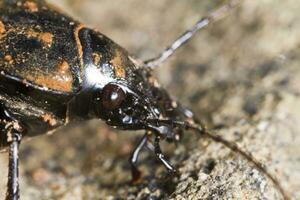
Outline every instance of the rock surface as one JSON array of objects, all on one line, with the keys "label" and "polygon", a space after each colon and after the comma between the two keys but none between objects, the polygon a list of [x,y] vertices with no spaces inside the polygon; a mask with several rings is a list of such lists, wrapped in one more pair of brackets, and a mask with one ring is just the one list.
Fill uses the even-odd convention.
[{"label": "rock surface", "polygon": [[[300,5],[297,0],[276,1],[268,0],[257,1],[245,0],[241,7],[231,12],[227,18],[214,24],[200,33],[171,59],[157,70],[157,76],[164,86],[181,102],[188,106],[212,129],[216,129],[218,134],[229,140],[237,143],[239,147],[248,152],[265,165],[268,171],[275,176],[288,194],[294,199],[300,199],[300,65],[300,24],[299,15]],[[84,199],[177,199],[283,199],[278,190],[268,178],[242,157],[222,145],[187,132],[183,142],[176,147],[166,143],[164,147],[170,159],[179,168],[179,176],[171,177],[149,153],[145,152],[140,161],[144,176],[143,182],[135,186],[129,185],[130,171],[127,159],[137,139],[142,133],[116,131],[97,121],[93,121],[68,128],[52,136],[41,136],[21,145],[21,194],[23,200],[40,199],[71,200]],[[97,1],[89,0],[51,0],[72,16],[99,30],[113,39],[138,57],[147,58],[154,56],[200,17],[224,3],[224,1],[181,1],[167,0],[159,1],[119,0],[110,1],[106,0]],[[0,199],[4,199],[7,169],[7,154],[0,154]]]}]

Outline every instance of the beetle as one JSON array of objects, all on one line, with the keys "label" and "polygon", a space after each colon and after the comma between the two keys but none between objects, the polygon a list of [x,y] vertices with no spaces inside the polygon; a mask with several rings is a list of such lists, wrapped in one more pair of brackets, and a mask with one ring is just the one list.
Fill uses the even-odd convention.
[{"label": "beetle", "polygon": [[[1,118],[0,149],[9,148],[9,170],[6,199],[19,199],[18,172],[18,149],[22,139],[53,132],[58,128],[75,121],[97,118],[101,119],[111,126],[126,130],[146,130],[145,134],[136,147],[130,158],[133,182],[140,180],[140,172],[137,167],[138,156],[143,147],[147,146],[170,172],[175,174],[176,170],[165,157],[160,148],[160,141],[166,139],[170,141],[179,141],[184,130],[190,129],[221,143],[240,154],[252,163],[272,180],[286,199],[288,198],[276,179],[266,171],[264,167],[249,154],[241,150],[235,145],[208,131],[194,115],[191,111],[170,97],[167,91],[160,86],[158,82],[152,74],[153,68],[159,65],[172,55],[176,50],[186,42],[199,30],[205,27],[212,22],[221,18],[224,13],[237,6],[239,1],[232,1],[207,17],[200,20],[189,30],[177,39],[173,44],[157,57],[144,62],[133,57],[123,48],[101,33],[88,28],[84,25],[61,13],[43,0],[1,0],[0,5],[0,108]],[[154,137],[154,142],[150,139]]]}]

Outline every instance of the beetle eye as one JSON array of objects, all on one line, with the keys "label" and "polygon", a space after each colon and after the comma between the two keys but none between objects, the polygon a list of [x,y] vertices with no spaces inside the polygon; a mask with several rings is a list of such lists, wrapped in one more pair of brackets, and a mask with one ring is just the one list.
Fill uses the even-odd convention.
[{"label": "beetle eye", "polygon": [[102,101],[101,102],[105,109],[110,110],[114,110],[120,107],[120,106],[125,99],[126,95],[123,89],[117,85],[111,84],[106,84],[108,85],[104,86],[101,96]]}]

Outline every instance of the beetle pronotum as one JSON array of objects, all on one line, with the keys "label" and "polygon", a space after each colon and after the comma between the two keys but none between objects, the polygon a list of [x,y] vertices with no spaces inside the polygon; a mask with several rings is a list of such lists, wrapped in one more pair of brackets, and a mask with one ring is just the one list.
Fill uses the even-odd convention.
[{"label": "beetle pronotum", "polygon": [[18,174],[18,150],[21,139],[25,137],[39,135],[55,129],[72,121],[81,119],[100,118],[110,125],[121,129],[132,130],[147,130],[145,134],[131,156],[130,162],[132,169],[133,182],[141,177],[136,165],[140,151],[145,145],[152,151],[167,169],[172,172],[176,171],[164,156],[160,148],[159,140],[166,139],[178,141],[183,130],[191,130],[222,144],[236,152],[252,163],[269,178],[273,181],[286,200],[288,197],[275,177],[270,174],[264,167],[249,154],[239,148],[233,143],[229,142],[207,130],[196,118],[193,113],[173,100],[165,90],[158,85],[152,75],[152,69],[160,65],[199,30],[222,17],[239,4],[240,0],[232,1],[200,20],[157,57],[144,62],[139,61],[132,57],[121,47],[102,34],[90,29],[53,9],[43,1],[27,1],[5,0],[0,3],[0,46],[1,86],[0,90],[2,131],[0,137],[0,147],[9,147],[9,175],[7,195],[7,199],[19,199]]}]

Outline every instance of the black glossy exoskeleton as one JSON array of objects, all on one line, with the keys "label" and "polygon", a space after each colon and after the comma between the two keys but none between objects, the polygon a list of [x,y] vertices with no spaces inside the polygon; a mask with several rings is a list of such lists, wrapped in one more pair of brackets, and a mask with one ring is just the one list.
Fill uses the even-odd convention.
[{"label": "black glossy exoskeleton", "polygon": [[[51,132],[62,126],[74,121],[100,118],[110,125],[120,129],[131,130],[145,129],[146,133],[131,156],[130,163],[132,167],[133,180],[137,180],[140,174],[136,166],[137,161],[140,150],[145,146],[154,152],[159,160],[171,171],[176,171],[164,157],[160,149],[159,142],[163,138],[174,142],[180,139],[181,132],[185,129],[195,130],[221,143],[238,152],[252,162],[278,185],[277,181],[265,171],[261,164],[253,160],[251,156],[238,149],[236,145],[230,143],[206,131],[203,126],[199,125],[192,112],[183,107],[169,96],[152,75],[152,68],[158,65],[170,56],[175,50],[192,37],[195,32],[221,16],[222,12],[227,11],[236,5],[229,4],[208,17],[201,20],[158,57],[145,62],[138,61],[127,53],[124,49],[102,34],[94,30],[90,29],[57,11],[42,0],[0,0],[0,101],[1,115],[0,150],[9,147],[9,173],[7,199],[19,199],[18,176],[18,149],[21,139]],[[149,140],[152,135],[155,139],[153,143]]]}]

